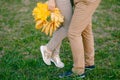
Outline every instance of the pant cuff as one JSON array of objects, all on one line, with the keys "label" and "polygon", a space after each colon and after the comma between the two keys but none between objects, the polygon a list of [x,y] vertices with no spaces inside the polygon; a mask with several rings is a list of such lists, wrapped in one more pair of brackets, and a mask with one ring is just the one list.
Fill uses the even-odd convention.
[{"label": "pant cuff", "polygon": [[73,67],[72,70],[72,72],[79,75],[84,73],[85,69],[86,68],[77,67]]}]

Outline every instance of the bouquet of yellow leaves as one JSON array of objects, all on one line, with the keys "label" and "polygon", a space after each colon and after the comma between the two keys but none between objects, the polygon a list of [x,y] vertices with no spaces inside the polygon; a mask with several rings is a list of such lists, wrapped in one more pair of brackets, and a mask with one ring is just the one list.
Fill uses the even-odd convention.
[{"label": "bouquet of yellow leaves", "polygon": [[37,3],[37,5],[33,10],[33,14],[32,14],[34,17],[36,23],[35,27],[37,28],[35,29],[40,29],[42,33],[43,32],[47,35],[53,36],[52,35],[52,33],[58,29],[56,28],[59,28],[64,21],[64,18],[60,12],[61,11],[57,8],[56,7],[54,11],[50,11],[48,10],[48,6],[47,2],[45,3]]}]

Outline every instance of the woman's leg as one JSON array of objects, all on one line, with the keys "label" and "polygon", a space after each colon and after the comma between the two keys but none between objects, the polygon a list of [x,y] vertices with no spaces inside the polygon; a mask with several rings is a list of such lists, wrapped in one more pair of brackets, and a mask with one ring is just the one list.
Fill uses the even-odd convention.
[{"label": "woman's leg", "polygon": [[[62,43],[62,41],[67,35],[68,28],[71,20],[72,14],[72,7],[70,1],[71,0],[56,0],[57,7],[59,8],[61,12],[65,19],[62,27],[56,31],[54,32],[53,36],[46,46],[41,46],[40,49],[42,54],[43,60],[47,65],[50,65],[51,64],[50,59],[51,61],[51,57],[50,57],[52,54],[53,53],[55,52],[53,51],[58,52],[59,52],[61,43]],[[58,54],[57,56],[59,57]],[[60,62],[60,57],[59,60]]]},{"label": "woman's leg", "polygon": [[62,42],[58,44],[58,45],[52,54],[51,59],[51,60],[55,65],[56,67],[63,68],[64,66],[64,64],[61,60],[59,55],[60,53],[60,47]]},{"label": "woman's leg", "polygon": [[59,48],[56,47],[61,45],[59,45],[62,41],[67,35],[68,28],[71,20],[72,14],[72,7],[70,1],[71,0],[56,0],[57,7],[59,8],[62,14],[65,18],[65,20],[63,21],[65,21],[62,27],[56,31],[55,32],[53,35],[53,36],[49,42],[48,42],[47,47],[50,51],[54,51],[56,48],[58,49],[57,52],[60,48],[59,46]]},{"label": "woman's leg", "polygon": [[60,48],[62,43],[61,41],[55,49],[53,53],[54,54],[58,54],[58,56],[60,52]]},{"label": "woman's leg", "polygon": [[[100,0],[96,0],[95,2],[91,2],[90,0],[75,0],[75,9],[72,20],[70,26],[69,30],[68,31],[68,36],[70,43],[72,51],[73,57],[74,65],[72,69],[73,72],[79,74],[80,74],[84,73],[85,63],[84,52],[84,48],[87,48],[83,46],[83,41],[85,38],[83,40],[82,35],[82,31],[83,33],[86,28],[87,30],[87,27],[90,22],[92,16],[95,10],[100,2]],[[92,46],[93,46],[93,44],[89,45]],[[88,35],[87,33],[86,35]],[[90,39],[92,39],[91,37]]]}]

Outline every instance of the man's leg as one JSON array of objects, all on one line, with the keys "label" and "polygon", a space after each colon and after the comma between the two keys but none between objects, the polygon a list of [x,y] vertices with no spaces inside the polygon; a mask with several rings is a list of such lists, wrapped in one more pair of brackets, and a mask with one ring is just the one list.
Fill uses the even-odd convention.
[{"label": "man's leg", "polygon": [[85,65],[86,67],[91,66],[95,65],[94,64],[94,39],[92,29],[92,22],[91,22],[87,25],[86,29],[82,32],[83,43],[84,47],[85,61]]},{"label": "man's leg", "polygon": [[72,71],[78,74],[80,74],[84,73],[85,64],[84,51],[83,41],[82,37],[82,33],[87,27],[87,26],[90,22],[92,16],[95,10],[100,2],[100,0],[95,1],[95,2],[84,1],[80,0],[82,1],[78,0],[80,1],[75,4],[75,9],[73,17],[71,23],[68,33],[68,35],[72,51],[73,57],[74,65],[72,69]]}]

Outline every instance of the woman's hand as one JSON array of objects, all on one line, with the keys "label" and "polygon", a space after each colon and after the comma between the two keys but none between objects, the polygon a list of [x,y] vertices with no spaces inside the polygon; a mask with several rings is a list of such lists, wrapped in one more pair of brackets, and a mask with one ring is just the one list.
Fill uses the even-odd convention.
[{"label": "woman's hand", "polygon": [[52,11],[54,10],[56,5],[55,0],[48,0],[48,9]]}]

